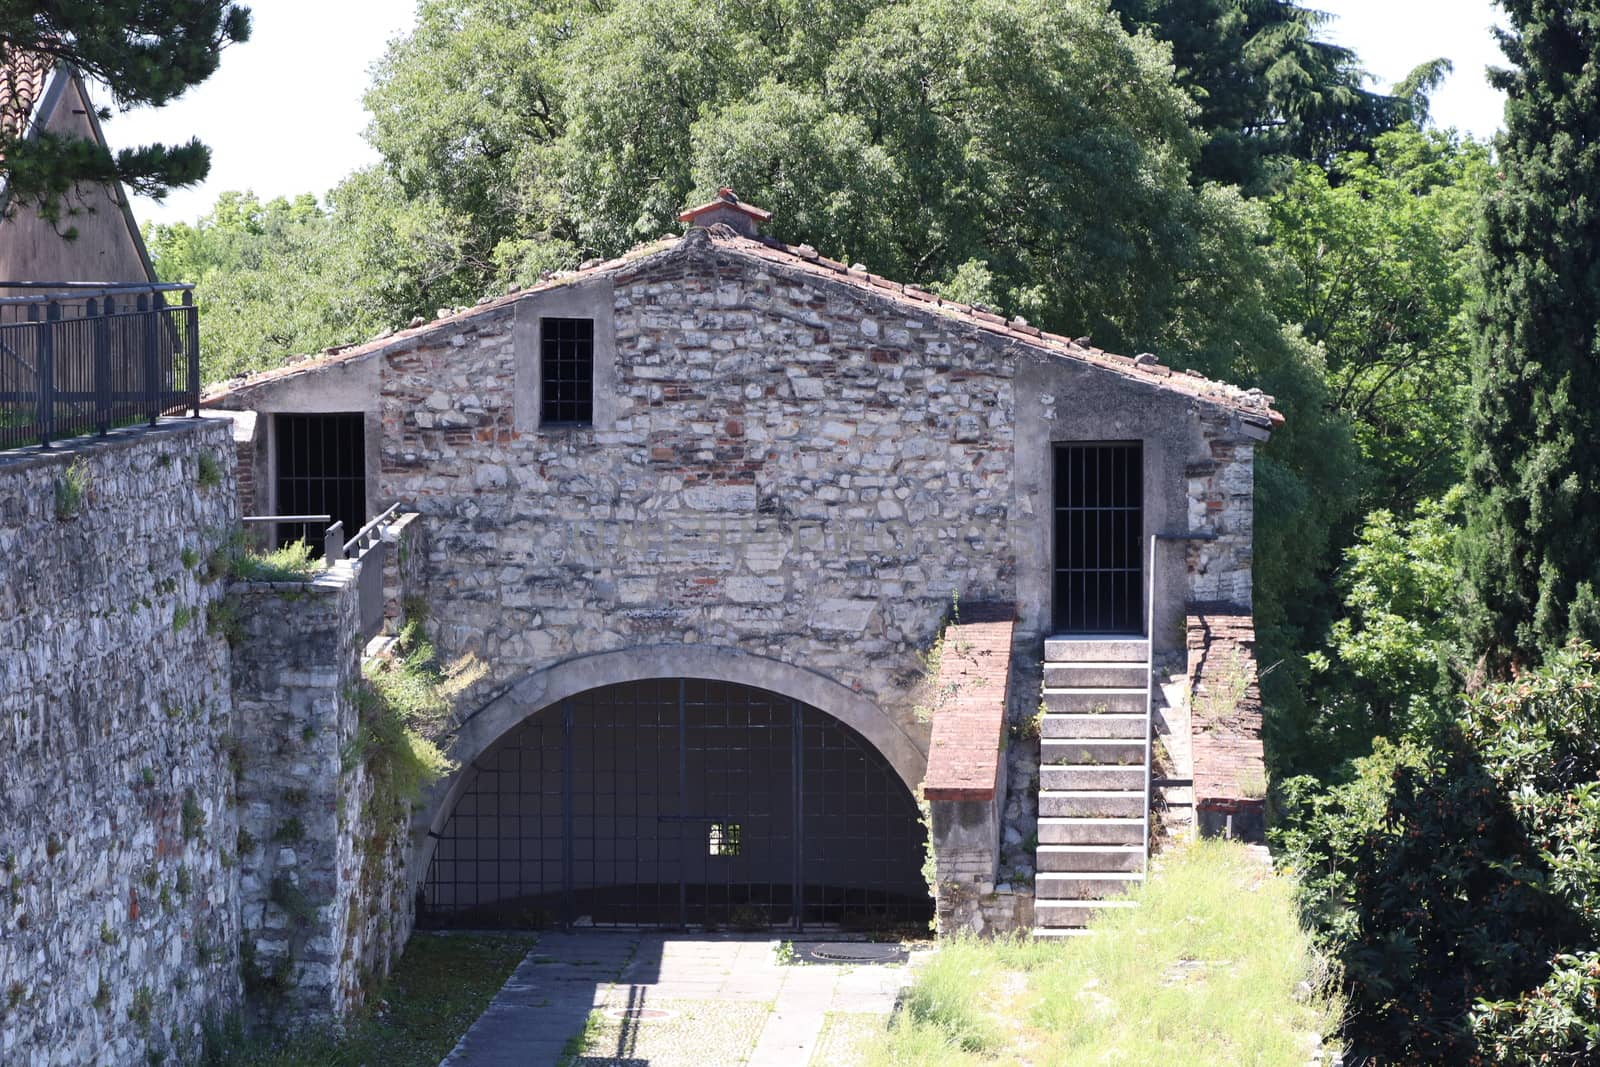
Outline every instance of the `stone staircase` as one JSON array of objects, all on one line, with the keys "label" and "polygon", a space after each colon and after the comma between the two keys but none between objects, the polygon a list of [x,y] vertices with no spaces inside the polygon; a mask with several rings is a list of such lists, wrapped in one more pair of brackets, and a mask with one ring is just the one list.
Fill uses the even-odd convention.
[{"label": "stone staircase", "polygon": [[1038,832],[1035,884],[1035,936],[1063,936],[1079,933],[1098,909],[1132,907],[1130,902],[1114,899],[1142,881],[1146,873],[1150,725],[1148,706],[1151,681],[1147,641],[1142,638],[1049,638],[1045,645]]}]

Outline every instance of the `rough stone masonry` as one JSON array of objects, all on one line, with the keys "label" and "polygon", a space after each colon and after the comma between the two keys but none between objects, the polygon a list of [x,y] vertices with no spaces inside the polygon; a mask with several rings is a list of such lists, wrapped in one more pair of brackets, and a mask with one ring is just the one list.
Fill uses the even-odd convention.
[{"label": "rough stone masonry", "polygon": [[[442,653],[476,652],[490,673],[464,707],[467,726],[454,756],[465,766],[506,730],[554,700],[548,678],[580,661],[638,649],[669,673],[679,661],[707,662],[713,649],[755,669],[737,680],[772,688],[796,666],[853,694],[871,709],[861,717],[821,704],[881,746],[913,790],[923,781],[930,733],[917,714],[925,654],[954,603],[993,602],[1015,606],[1010,723],[1030,720],[1037,704],[1041,638],[1051,630],[1052,444],[1079,441],[1142,441],[1146,456],[1146,528],[1204,536],[1206,541],[1163,544],[1154,579],[1158,649],[1181,650],[1186,603],[1200,598],[1249,605],[1253,445],[1266,437],[1271,414],[1264,400],[1143,361],[1121,359],[825,260],[813,253],[717,230],[694,229],[616,260],[400,333],[232,385],[211,403],[250,413],[257,511],[271,511],[272,417],[293,412],[363,412],[369,514],[397,500],[420,513],[432,545],[420,578]],[[594,418],[589,425],[549,427],[539,420],[538,329],[552,315],[594,321]],[[1037,742],[1013,744],[1000,838],[1012,844],[980,886],[1029,877]],[[437,792],[424,829],[439,830],[452,797],[453,782]]]},{"label": "rough stone masonry", "polygon": [[[58,444],[52,451],[0,455],[0,915],[0,1063],[32,1066],[187,1061],[199,1050],[203,1026],[237,1011],[282,1025],[329,1024],[361,1002],[371,978],[384,974],[411,929],[405,813],[378,818],[371,809],[373,786],[357,753],[357,565],[341,562],[309,582],[241,583],[230,579],[230,557],[240,538],[230,426],[219,420],[182,420]],[[385,583],[400,600],[410,565],[397,562]]]}]

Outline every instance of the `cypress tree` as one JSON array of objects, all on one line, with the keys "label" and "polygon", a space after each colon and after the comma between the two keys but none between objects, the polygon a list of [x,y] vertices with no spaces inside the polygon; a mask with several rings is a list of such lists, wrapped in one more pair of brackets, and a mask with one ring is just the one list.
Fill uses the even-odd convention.
[{"label": "cypress tree", "polygon": [[1512,28],[1498,35],[1512,68],[1491,72],[1493,82],[1508,93],[1505,131],[1498,141],[1499,165],[1486,198],[1482,239],[1484,295],[1479,310],[1467,463],[1472,494],[1464,543],[1466,639],[1496,675],[1537,661],[1572,638],[1600,641],[1600,333],[1600,0],[1502,0]]}]

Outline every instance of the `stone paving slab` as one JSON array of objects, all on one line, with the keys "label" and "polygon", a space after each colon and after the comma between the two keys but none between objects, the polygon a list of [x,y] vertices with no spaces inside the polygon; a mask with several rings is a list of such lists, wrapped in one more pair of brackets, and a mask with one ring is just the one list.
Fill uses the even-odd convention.
[{"label": "stone paving slab", "polygon": [[[858,1037],[868,1017],[881,1026],[910,977],[906,963],[785,962],[779,958],[781,939],[768,935],[718,935],[686,936],[634,931],[585,931],[544,935],[440,1067],[557,1067],[569,1041],[584,1032],[592,1009],[601,1011],[599,1026],[591,1031],[577,1067],[650,1065],[660,1067],[794,1067],[814,1061],[827,1031],[838,1028]],[[841,1014],[851,1015],[848,1025],[828,1021]]]}]

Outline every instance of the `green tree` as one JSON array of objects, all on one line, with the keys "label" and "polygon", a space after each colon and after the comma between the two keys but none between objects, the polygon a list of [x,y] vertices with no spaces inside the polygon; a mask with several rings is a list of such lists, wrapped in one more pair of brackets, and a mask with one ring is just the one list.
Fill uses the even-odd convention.
[{"label": "green tree", "polygon": [[1480,194],[1488,173],[1487,146],[1448,133],[1407,127],[1379,137],[1371,152],[1344,155],[1328,170],[1314,164],[1301,167],[1290,184],[1270,201],[1272,243],[1288,269],[1275,273],[1274,306],[1283,319],[1302,324],[1307,337],[1323,347],[1331,400],[1352,425],[1364,459],[1366,504],[1406,514],[1422,499],[1437,496],[1461,480],[1472,332],[1474,230]]},{"label": "green tree", "polygon": [[1593,741],[1600,726],[1600,657],[1582,646],[1553,651],[1540,668],[1466,696],[1456,718],[1430,737],[1377,745],[1372,756],[1354,762],[1349,780],[1327,791],[1311,778],[1284,782],[1285,817],[1275,832],[1280,847],[1303,880],[1307,910],[1343,969],[1351,1010],[1345,1024],[1350,1053],[1378,1062],[1400,1064],[1591,1064],[1600,1051],[1600,752]]},{"label": "green tree", "polygon": [[1264,191],[1289,160],[1329,165],[1342,153],[1369,148],[1376,136],[1398,125],[1409,113],[1407,100],[1367,90],[1367,77],[1353,52],[1316,37],[1328,16],[1286,0],[1112,0],[1111,5],[1132,31],[1146,31],[1171,44],[1177,81],[1198,103],[1197,125],[1207,138],[1194,172],[1199,178],[1240,185],[1252,194]]},{"label": "green tree", "polygon": [[1330,629],[1327,650],[1309,655],[1319,710],[1298,747],[1296,763],[1321,771],[1366,753],[1376,738],[1427,740],[1447,721],[1449,669],[1455,655],[1457,581],[1455,559],[1463,492],[1458,488],[1439,501],[1423,501],[1408,520],[1382,508],[1367,515],[1356,543],[1346,550],[1337,585],[1343,594],[1343,611]]},{"label": "green tree", "polygon": [[1483,244],[1485,298],[1479,308],[1468,470],[1473,492],[1464,555],[1467,590],[1466,635],[1493,673],[1535,662],[1573,637],[1600,641],[1600,451],[1600,214],[1600,8],[1593,0],[1504,0],[1511,28],[1499,37],[1513,68],[1496,72],[1494,82],[1509,95],[1496,173],[1486,201]]},{"label": "green tree", "polygon": [[226,0],[98,0],[94,2],[0,5],[0,172],[15,203],[33,203],[46,218],[61,219],[65,199],[75,185],[120,182],[133,191],[159,197],[170,187],[197,183],[209,170],[209,152],[197,139],[178,146],[158,144],[120,149],[115,155],[91,141],[44,131],[27,131],[29,95],[16,93],[18,74],[27,66],[61,61],[109,87],[118,106],[162,105],[215,72],[223,46],[249,39],[249,9]]}]

